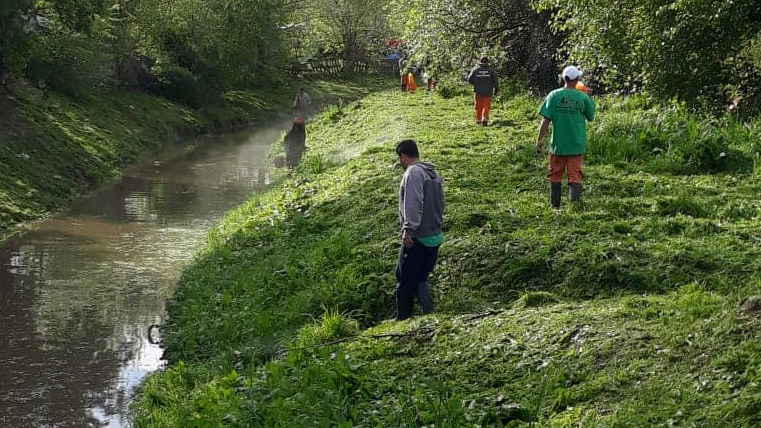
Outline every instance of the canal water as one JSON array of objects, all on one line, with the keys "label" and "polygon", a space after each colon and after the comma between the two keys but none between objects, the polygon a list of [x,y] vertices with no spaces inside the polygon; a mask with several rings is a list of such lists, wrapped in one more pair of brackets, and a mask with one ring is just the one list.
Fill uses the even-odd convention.
[{"label": "canal water", "polygon": [[269,185],[268,149],[282,130],[276,128],[219,136],[209,136],[162,149],[143,164],[127,169],[121,182],[75,202],[70,210],[38,224],[29,232],[0,245],[0,427],[129,427],[127,407],[136,387],[149,374],[162,367],[161,351],[149,327],[162,322],[165,301],[171,296],[181,271],[204,242],[208,229],[214,226],[224,213]]}]

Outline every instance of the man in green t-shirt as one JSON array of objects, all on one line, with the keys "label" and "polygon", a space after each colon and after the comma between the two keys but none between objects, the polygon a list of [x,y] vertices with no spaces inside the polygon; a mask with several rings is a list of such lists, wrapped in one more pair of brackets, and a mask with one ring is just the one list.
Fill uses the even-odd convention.
[{"label": "man in green t-shirt", "polygon": [[542,117],[539,133],[535,148],[538,153],[542,153],[542,143],[551,122],[553,127],[550,141],[548,177],[550,184],[550,197],[551,205],[555,208],[560,208],[562,177],[567,172],[569,188],[569,200],[573,202],[578,201],[581,195],[583,157],[586,151],[586,121],[593,121],[595,113],[595,105],[591,98],[584,92],[576,88],[582,73],[576,66],[568,66],[562,71],[563,87],[552,91],[545,99],[538,112]]}]

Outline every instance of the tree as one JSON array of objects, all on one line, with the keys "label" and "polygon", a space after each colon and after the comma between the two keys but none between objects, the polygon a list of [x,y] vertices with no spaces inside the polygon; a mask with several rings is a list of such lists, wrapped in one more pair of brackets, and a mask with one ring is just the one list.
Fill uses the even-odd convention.
[{"label": "tree", "polygon": [[602,0],[594,2],[583,0],[538,0],[538,10],[552,11],[553,28],[568,35],[565,46],[570,58],[589,70],[594,70],[594,77],[614,88],[633,90],[645,89],[659,99],[677,98],[692,103],[703,101],[710,103],[723,98],[728,86],[737,86],[738,72],[731,65],[753,37],[761,30],[761,10],[755,0],[681,0],[677,1],[657,0],[644,0],[637,2],[622,0]]},{"label": "tree", "polygon": [[390,33],[388,19],[392,10],[388,1],[380,0],[308,0],[301,2],[303,8],[296,14],[305,18],[306,23],[314,30],[311,42],[312,45],[324,47],[338,51],[347,64],[357,61],[363,61],[379,53]]},{"label": "tree", "polygon": [[475,0],[414,0],[408,8],[405,37],[417,53],[428,53],[437,67],[447,70],[455,70],[465,73],[479,56],[488,55],[499,68],[500,74],[524,81],[532,88],[543,89],[556,83],[556,71],[552,60],[558,45],[558,38],[550,33],[547,23],[548,14],[539,14],[531,8],[530,0],[501,0],[486,2]]},{"label": "tree", "polygon": [[23,72],[25,76],[44,89],[53,89],[74,96],[83,93],[85,88],[103,82],[112,72],[107,53],[101,48],[102,44],[101,33],[103,18],[110,0],[57,0],[55,1],[37,1],[32,9],[27,15],[27,31],[29,41]]},{"label": "tree", "polygon": [[284,20],[285,10],[282,0],[146,0],[141,1],[137,10],[139,31],[143,34],[140,50],[157,61],[157,71],[164,74],[171,73],[178,75],[173,69],[178,67],[191,73],[201,86],[218,92],[255,82],[264,75],[280,68],[285,62],[283,40],[283,35],[279,27]]},{"label": "tree", "polygon": [[20,73],[23,68],[27,54],[29,42],[29,36],[28,32],[24,30],[25,17],[32,9],[32,4],[31,0],[3,0],[0,4],[0,82],[4,88],[9,84],[9,80],[11,75]]},{"label": "tree", "polygon": [[114,0],[48,0],[48,1],[37,1],[37,9],[43,12],[50,13],[54,13],[61,22],[61,26],[73,32],[89,34],[93,24],[98,17],[102,16],[108,7],[114,4]]}]

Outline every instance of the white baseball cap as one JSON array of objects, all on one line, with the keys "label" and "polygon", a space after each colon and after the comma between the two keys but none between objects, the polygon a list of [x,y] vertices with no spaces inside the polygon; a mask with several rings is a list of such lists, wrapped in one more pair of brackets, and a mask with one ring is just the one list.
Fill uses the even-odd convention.
[{"label": "white baseball cap", "polygon": [[567,78],[571,80],[575,80],[577,79],[583,74],[577,67],[573,66],[569,66],[565,68],[564,68],[562,72],[562,77],[564,78],[568,77]]}]

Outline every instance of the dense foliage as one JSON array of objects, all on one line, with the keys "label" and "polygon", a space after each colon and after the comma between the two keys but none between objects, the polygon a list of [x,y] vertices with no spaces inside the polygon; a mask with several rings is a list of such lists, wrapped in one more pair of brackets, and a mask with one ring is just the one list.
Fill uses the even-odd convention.
[{"label": "dense foliage", "polygon": [[196,106],[220,99],[220,94],[230,89],[268,84],[274,80],[287,61],[284,35],[280,27],[285,20],[286,4],[280,0],[201,1],[188,0],[153,1],[109,0],[71,1],[66,0],[40,1],[13,0],[0,6],[0,22],[2,26],[0,41],[0,72],[8,90],[12,81],[25,77],[41,88],[57,90],[74,96],[97,85],[133,87],[162,94],[172,99]]},{"label": "dense foliage", "polygon": [[29,10],[31,5],[31,0],[8,0],[0,3],[0,75],[3,85],[7,85],[8,74],[12,72],[17,72],[22,68],[21,64],[25,55],[28,39],[24,30],[24,21],[21,17],[21,14]]},{"label": "dense foliage", "polygon": [[504,79],[515,80],[534,89],[543,90],[553,86],[556,82],[555,54],[559,46],[559,38],[551,33],[548,24],[549,13],[540,14],[533,10],[528,0],[503,0],[492,2],[465,0],[416,0],[412,2],[399,2],[399,10],[407,11],[404,36],[414,54],[412,58],[426,63],[426,54],[430,60],[430,66],[441,72],[454,72],[460,75],[467,73],[482,55],[487,55]]},{"label": "dense foliage", "polygon": [[60,0],[49,2],[35,2],[24,0],[12,0],[0,6],[0,74],[6,87],[10,84],[10,78],[14,75],[23,75],[42,85],[51,85],[65,90],[69,79],[88,74],[82,68],[87,66],[98,53],[97,44],[98,35],[93,32],[97,17],[106,11],[106,0],[94,0],[78,2],[71,0]]},{"label": "dense foliage", "polygon": [[[281,84],[287,79],[286,70],[290,62],[317,57],[339,58],[348,61],[370,61],[376,59],[390,33],[387,19],[391,13],[388,2],[379,0],[368,1],[346,0],[339,3],[321,0],[167,0],[91,0],[79,2],[70,0],[43,1],[25,0],[8,0],[0,5],[0,74],[4,88],[9,91],[24,78],[46,91],[53,90],[75,97],[87,92],[94,86],[125,87],[151,92],[193,107],[222,103],[222,93],[230,90]],[[355,70],[346,65],[345,72]]]},{"label": "dense foliage", "polygon": [[218,102],[223,91],[246,86],[263,86],[281,81],[288,63],[324,56],[351,61],[379,60],[389,39],[402,36],[404,49],[418,62],[441,74],[463,75],[480,55],[489,55],[504,79],[541,92],[555,85],[558,71],[566,62],[578,62],[588,73],[587,81],[598,92],[645,92],[656,99],[685,101],[692,109],[715,113],[731,106],[731,110],[753,115],[761,106],[761,13],[753,0],[712,2],[704,0],[627,2],[622,0],[608,0],[591,4],[582,0],[501,0],[493,3],[469,0],[400,1],[396,0],[210,0],[85,0],[6,0],[0,6],[0,75],[5,90],[11,90],[14,78],[28,78],[38,86],[76,96],[94,85],[128,86],[160,94],[193,106]]},{"label": "dense foliage", "polygon": [[579,62],[586,69],[592,72],[592,78],[613,90],[635,91],[642,89],[658,99],[667,100],[673,97],[689,102],[693,107],[713,109],[725,107],[731,99],[743,98],[741,105],[747,111],[757,111],[761,104],[758,87],[761,80],[761,65],[758,61],[758,42],[761,35],[761,10],[755,0],[720,1],[692,0],[674,1],[652,0],[633,2],[622,0],[611,0],[592,2],[581,0],[540,0],[536,2],[541,10],[552,10],[554,28],[567,34],[566,48],[571,60]]},{"label": "dense foliage", "polygon": [[350,61],[367,60],[372,54],[376,58],[388,37],[392,34],[389,25],[394,13],[387,0],[311,0],[302,2],[302,6],[294,14],[294,19],[307,17],[304,21],[306,30],[301,33],[301,44],[306,50],[306,56],[313,56],[320,50],[335,54],[345,60]]},{"label": "dense foliage", "polygon": [[[238,87],[255,85],[260,86],[265,77],[269,80],[272,73],[284,64],[283,39],[277,24],[283,22],[285,9],[281,0],[252,0],[218,1],[183,0],[165,1],[147,0],[140,2],[137,8],[138,28],[146,36],[139,42],[145,53],[156,61],[156,71],[169,94],[174,96],[177,89],[171,85],[195,87],[223,91]],[[197,103],[204,99],[200,94]]]},{"label": "dense foliage", "polygon": [[406,11],[404,37],[419,62],[429,54],[433,66],[441,71],[463,74],[481,54],[489,55],[496,63],[504,79],[517,80],[532,89],[545,90],[556,84],[559,70],[568,62],[580,64],[588,73],[586,79],[597,92],[643,92],[658,100],[667,101],[673,98],[687,102],[691,109],[711,113],[721,112],[731,105],[731,110],[754,115],[761,107],[759,46],[761,42],[761,12],[754,0],[726,1],[719,2],[700,0],[674,1],[651,0],[640,2],[612,0],[591,3],[583,0],[503,0],[494,3],[465,0],[427,1],[398,2],[399,10]]}]

